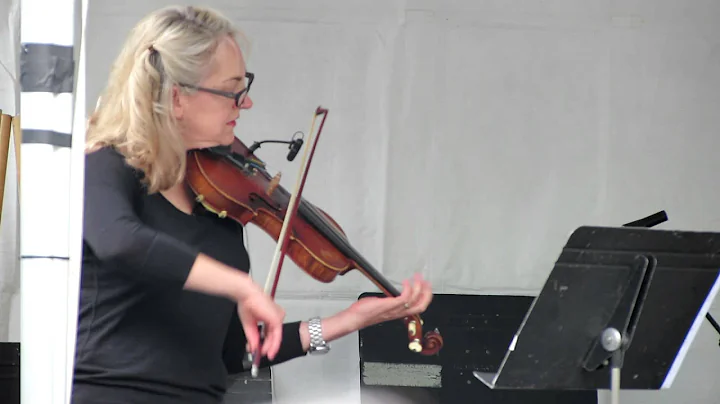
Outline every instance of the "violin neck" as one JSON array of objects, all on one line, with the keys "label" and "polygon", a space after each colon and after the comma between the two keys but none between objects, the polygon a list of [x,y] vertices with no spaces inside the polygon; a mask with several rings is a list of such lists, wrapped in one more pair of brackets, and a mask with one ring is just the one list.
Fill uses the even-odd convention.
[{"label": "violin neck", "polygon": [[326,237],[335,247],[358,265],[357,269],[361,271],[381,289],[387,294],[394,297],[399,296],[400,292],[369,263],[349,242],[345,236],[331,223],[327,220],[322,212],[309,202],[301,198],[298,208],[298,213],[318,231]]}]

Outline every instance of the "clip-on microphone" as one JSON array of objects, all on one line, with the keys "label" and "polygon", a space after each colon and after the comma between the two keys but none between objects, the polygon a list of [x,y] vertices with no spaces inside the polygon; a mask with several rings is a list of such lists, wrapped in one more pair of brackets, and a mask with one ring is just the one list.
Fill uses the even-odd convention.
[{"label": "clip-on microphone", "polygon": [[[293,135],[293,139],[289,141],[275,140],[266,140],[258,142],[255,142],[248,148],[251,153],[260,147],[261,144],[266,143],[277,143],[288,144],[289,151],[287,157],[287,161],[293,161],[297,155],[301,148],[304,143],[302,136],[304,136],[302,132],[298,131]],[[300,137],[296,138],[294,137],[300,133]]]}]

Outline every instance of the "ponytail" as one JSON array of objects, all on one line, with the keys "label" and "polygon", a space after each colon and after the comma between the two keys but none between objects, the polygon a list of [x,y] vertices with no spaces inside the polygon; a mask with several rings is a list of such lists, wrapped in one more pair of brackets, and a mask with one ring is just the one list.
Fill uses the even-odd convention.
[{"label": "ponytail", "polygon": [[[161,54],[155,46],[151,45],[143,51],[130,72],[126,88],[127,93],[124,98],[127,103],[128,123],[125,146],[128,157],[128,163],[144,172],[144,180],[147,184],[149,194],[172,187],[183,180],[186,164],[183,140],[176,127],[176,123],[170,107],[172,102],[172,88],[173,84],[163,71]],[[147,142],[148,137],[153,141]]]}]

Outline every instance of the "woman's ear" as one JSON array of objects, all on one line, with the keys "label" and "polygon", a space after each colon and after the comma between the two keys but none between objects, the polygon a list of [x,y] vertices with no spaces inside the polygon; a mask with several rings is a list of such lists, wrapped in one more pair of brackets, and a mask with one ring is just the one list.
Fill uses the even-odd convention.
[{"label": "woman's ear", "polygon": [[177,121],[178,120],[182,120],[183,114],[185,107],[185,97],[183,97],[178,87],[173,85],[172,94],[172,103],[173,113]]}]

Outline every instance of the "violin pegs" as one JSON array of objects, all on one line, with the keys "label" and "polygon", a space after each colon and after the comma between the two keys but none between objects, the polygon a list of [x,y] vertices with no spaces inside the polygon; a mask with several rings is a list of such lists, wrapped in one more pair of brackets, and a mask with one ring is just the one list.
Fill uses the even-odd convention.
[{"label": "violin pegs", "polygon": [[408,323],[408,329],[411,334],[416,334],[416,324],[415,320],[413,320]]},{"label": "violin pegs", "polygon": [[408,346],[411,351],[416,352],[420,352],[422,351],[422,347],[419,341],[419,339],[414,339],[414,340],[410,342]]}]

